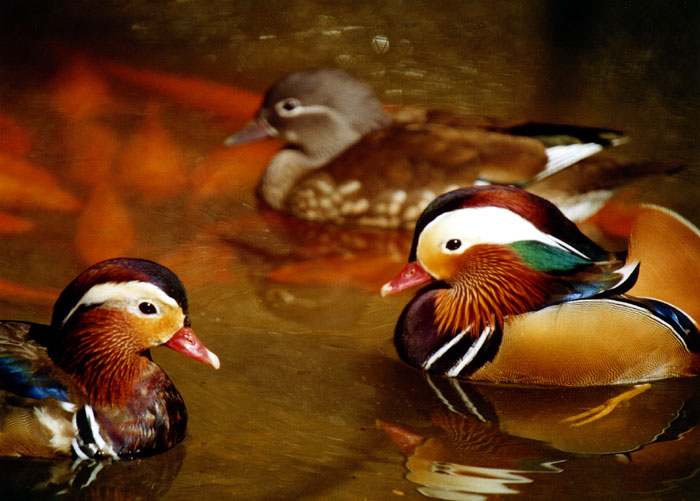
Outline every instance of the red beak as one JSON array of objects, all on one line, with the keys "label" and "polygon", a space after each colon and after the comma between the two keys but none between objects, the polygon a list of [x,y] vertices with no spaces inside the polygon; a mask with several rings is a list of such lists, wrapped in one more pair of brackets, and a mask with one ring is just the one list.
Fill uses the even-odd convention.
[{"label": "red beak", "polygon": [[165,345],[174,350],[196,360],[209,364],[217,370],[220,366],[220,361],[216,354],[207,349],[204,345],[198,338],[192,329],[188,327],[181,327]]},{"label": "red beak", "polygon": [[382,286],[380,293],[383,298],[385,295],[396,293],[415,286],[434,280],[420,265],[416,260],[407,264],[399,274],[393,279]]}]

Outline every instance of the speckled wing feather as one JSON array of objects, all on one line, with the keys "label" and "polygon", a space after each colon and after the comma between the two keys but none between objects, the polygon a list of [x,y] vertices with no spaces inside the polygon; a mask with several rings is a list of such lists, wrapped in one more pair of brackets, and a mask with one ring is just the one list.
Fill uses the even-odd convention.
[{"label": "speckled wing feather", "polygon": [[540,171],[546,163],[544,149],[538,141],[528,138],[514,137],[476,129],[457,129],[431,124],[410,123],[397,125],[370,134],[322,169],[311,172],[301,179],[286,202],[288,212],[303,219],[385,228],[390,227],[411,228],[425,206],[438,195],[459,187],[472,185],[483,177],[493,182],[516,182],[530,177]]}]

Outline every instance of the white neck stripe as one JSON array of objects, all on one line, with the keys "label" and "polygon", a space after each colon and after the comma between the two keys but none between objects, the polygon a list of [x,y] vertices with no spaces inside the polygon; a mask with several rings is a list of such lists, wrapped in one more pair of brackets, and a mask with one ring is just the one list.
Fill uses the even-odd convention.
[{"label": "white neck stripe", "polygon": [[468,330],[464,330],[456,335],[432,354],[422,365],[423,369],[427,370],[453,346],[457,343],[464,337]]},{"label": "white neck stripe", "polygon": [[482,332],[478,338],[470,347],[461,359],[451,368],[446,373],[447,376],[454,377],[460,374],[463,369],[473,360],[491,334],[494,330],[494,326],[487,326]]}]

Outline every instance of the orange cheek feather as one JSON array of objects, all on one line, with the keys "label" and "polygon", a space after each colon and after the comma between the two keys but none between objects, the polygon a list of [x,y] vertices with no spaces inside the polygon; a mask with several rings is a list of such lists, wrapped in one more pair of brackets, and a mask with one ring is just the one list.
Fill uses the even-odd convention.
[{"label": "orange cheek feather", "polygon": [[534,270],[523,264],[515,252],[502,245],[479,244],[465,251],[462,255],[446,261],[442,268],[446,274],[445,279],[452,287],[441,291],[436,302],[436,319],[440,331],[445,332],[451,331],[458,332],[468,328],[473,336],[477,336],[488,326],[501,327],[506,316],[516,315],[535,310],[545,305],[551,293],[548,276]]}]

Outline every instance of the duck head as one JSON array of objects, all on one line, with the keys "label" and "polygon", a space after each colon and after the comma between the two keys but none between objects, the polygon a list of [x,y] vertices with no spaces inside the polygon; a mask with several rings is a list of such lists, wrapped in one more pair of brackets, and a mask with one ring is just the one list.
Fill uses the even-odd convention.
[{"label": "duck head", "polygon": [[84,271],[64,289],[55,304],[51,325],[58,334],[57,338],[49,341],[50,355],[59,366],[74,377],[93,403],[101,405],[124,405],[133,391],[134,382],[151,362],[149,349],[161,345],[167,346],[185,355],[218,368],[219,358],[204,346],[192,329],[188,315],[188,303],[184,287],[176,275],[168,269],[154,262],[138,259],[119,258],[101,262]]},{"label": "duck head", "polygon": [[434,321],[437,332],[448,335],[464,331],[475,337],[485,330],[501,328],[506,317],[536,310],[551,304],[605,293],[622,292],[634,283],[636,262],[625,268],[623,257],[607,252],[585,236],[552,203],[517,188],[495,186],[462,188],[439,197],[427,207],[417,222],[409,263],[397,277],[382,287],[382,295],[391,294],[434,280],[439,282],[434,305]]},{"label": "duck head", "polygon": [[388,126],[391,121],[369,85],[343,70],[330,68],[319,68],[295,72],[283,77],[270,87],[256,116],[246,127],[226,140],[228,146],[266,137],[277,137],[295,149],[300,150],[308,157],[308,161],[320,165],[347,148],[369,132]]}]

